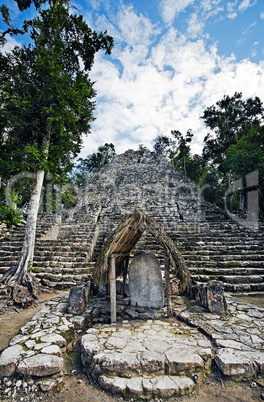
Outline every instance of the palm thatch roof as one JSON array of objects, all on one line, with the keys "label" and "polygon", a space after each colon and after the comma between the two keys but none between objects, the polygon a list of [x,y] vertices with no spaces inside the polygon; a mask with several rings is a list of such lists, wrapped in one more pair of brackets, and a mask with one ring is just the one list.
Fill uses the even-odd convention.
[{"label": "palm thatch roof", "polygon": [[109,266],[109,257],[114,254],[115,255],[116,269],[117,276],[121,275],[125,268],[125,264],[127,257],[138,241],[141,237],[145,230],[148,230],[167,253],[169,257],[170,265],[180,281],[180,289],[184,290],[188,284],[190,276],[188,268],[183,258],[176,245],[172,240],[165,232],[163,228],[153,219],[146,215],[143,211],[136,209],[130,216],[125,219],[107,239],[97,260],[94,270],[94,281],[96,284],[108,282]]}]

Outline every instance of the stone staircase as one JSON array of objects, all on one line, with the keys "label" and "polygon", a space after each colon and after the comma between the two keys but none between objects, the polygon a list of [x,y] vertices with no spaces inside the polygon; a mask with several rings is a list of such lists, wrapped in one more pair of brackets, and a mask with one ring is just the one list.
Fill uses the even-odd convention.
[{"label": "stone staircase", "polygon": [[264,292],[264,261],[263,238],[264,231],[262,227],[257,231],[249,231],[233,222],[227,222],[215,223],[211,222],[210,225],[204,224],[199,233],[189,227],[187,236],[182,228],[182,236],[176,235],[172,236],[173,240],[177,242],[189,268],[193,279],[203,282],[210,280],[216,279],[223,282],[225,291],[232,292]]},{"label": "stone staircase", "polygon": [[[58,223],[55,216],[49,221],[48,217],[45,215],[40,217],[37,226],[36,240],[33,266],[31,271],[37,282],[44,287],[58,289],[68,288],[83,280],[86,280],[91,277],[94,263],[89,262],[94,242],[96,238],[96,224],[79,222],[71,223]],[[6,237],[0,240],[0,279],[8,269],[16,263],[23,245],[24,233],[25,227],[23,225],[17,228],[13,228]],[[1,287],[0,292],[0,296],[6,294],[5,289]],[[48,239],[57,231],[56,239]],[[59,225],[59,230],[53,229]]]},{"label": "stone staircase", "polygon": [[[177,245],[183,256],[191,273],[191,277],[199,282],[207,282],[212,279],[223,281],[225,291],[232,292],[238,292],[260,294],[264,293],[264,260],[263,239],[264,231],[262,226],[257,232],[251,232],[231,221],[224,222],[205,222],[198,227],[196,223],[187,223],[177,222],[175,229],[168,228],[167,233]],[[150,234],[145,233],[136,246],[134,252],[142,250],[150,253],[154,253],[159,259],[162,267],[164,263],[164,252],[156,241]]]},{"label": "stone staircase", "polygon": [[[158,217],[157,210],[154,218],[165,230],[177,245],[183,255],[190,270],[192,278],[200,282],[206,282],[215,278],[223,282],[225,291],[260,294],[264,292],[264,261],[263,238],[264,230],[263,226],[257,231],[250,231],[229,220],[217,222],[211,221],[199,223],[195,222],[185,222],[169,219],[161,210]],[[43,287],[58,289],[68,288],[83,280],[91,278],[95,262],[106,239],[124,217],[120,214],[116,214],[114,218],[109,211],[103,211],[100,222],[87,222],[87,214],[81,214],[72,222],[67,221],[59,223],[59,228],[56,239],[47,239],[57,223],[55,218],[45,216],[41,217],[37,226],[37,232],[34,261],[32,271],[35,278]],[[24,225],[14,229],[0,241],[0,277],[16,262],[23,244]],[[164,251],[150,233],[146,232],[139,241],[131,254],[131,259],[136,252],[143,250],[150,253],[154,253],[159,259],[162,267],[164,263]],[[5,293],[5,289],[0,289],[0,294]]]},{"label": "stone staircase", "polygon": [[[231,292],[264,293],[264,259],[263,242],[264,226],[256,231],[251,231],[231,221],[225,212],[201,199],[199,192],[193,183],[175,169],[165,159],[147,151],[130,151],[118,156],[111,164],[105,166],[101,171],[91,175],[75,208],[64,212],[60,217],[50,214],[45,214],[39,217],[32,274],[44,286],[51,288],[67,288],[91,276],[95,262],[101,250],[105,240],[125,217],[138,207],[158,222],[177,245],[184,257],[194,279],[201,282],[206,282],[211,279],[220,279],[224,284],[225,290]],[[0,240],[0,278],[17,261],[23,240],[23,226],[6,233]],[[130,255],[142,250],[155,254],[163,264],[164,251],[151,235],[146,231]]]}]

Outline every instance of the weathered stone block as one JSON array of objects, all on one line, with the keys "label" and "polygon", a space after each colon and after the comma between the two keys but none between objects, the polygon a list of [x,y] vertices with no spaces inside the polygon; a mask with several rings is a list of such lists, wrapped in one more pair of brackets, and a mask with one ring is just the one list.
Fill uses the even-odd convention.
[{"label": "weathered stone block", "polygon": [[173,381],[177,384],[178,387],[177,396],[183,396],[188,394],[193,391],[193,390],[195,387],[195,383],[188,377],[184,377],[174,376],[176,377],[172,377]]},{"label": "weathered stone block", "polygon": [[87,334],[82,337],[81,342],[81,353],[82,363],[85,365],[87,363],[89,364],[92,360],[94,355],[98,354],[102,349],[102,345],[97,341],[93,340],[91,340],[91,334]]},{"label": "weathered stone block", "polygon": [[98,382],[101,387],[107,391],[108,391],[115,395],[123,395],[126,389],[127,379],[118,377],[110,378],[103,375],[98,378]]},{"label": "weathered stone block", "polygon": [[132,378],[127,380],[127,388],[130,393],[130,394],[134,395],[138,397],[143,393],[143,390],[142,377],[134,377]]},{"label": "weathered stone block", "polygon": [[225,349],[223,348],[218,351],[215,357],[215,361],[217,365],[223,374],[230,377],[234,379],[251,378],[256,374],[257,370],[257,366],[251,358],[244,352],[233,349]]},{"label": "weathered stone block", "polygon": [[165,356],[160,354],[153,351],[147,351],[142,353],[141,352],[140,360],[143,372],[152,373],[157,375],[158,374],[165,374]]},{"label": "weathered stone block", "polygon": [[91,285],[90,281],[87,282],[81,285],[72,287],[69,294],[69,298],[68,311],[71,314],[79,315],[83,313],[85,309],[87,303],[89,299],[90,293],[90,289]]},{"label": "weathered stone block", "polygon": [[26,375],[30,375],[40,377],[52,375],[59,372],[62,368],[64,359],[60,357],[52,355],[42,354],[38,354],[33,356],[26,359],[19,363],[17,370],[20,374]]},{"label": "weathered stone block", "polygon": [[220,314],[224,313],[227,309],[227,305],[224,294],[224,290],[223,285],[221,282],[217,281],[213,280],[215,281],[209,281],[207,285],[207,307],[209,311],[215,313]]},{"label": "weathered stone block", "polygon": [[198,282],[191,280],[187,288],[187,292],[190,297],[200,302],[202,306],[208,310],[208,311],[213,313],[220,314],[224,313],[227,309],[227,305],[226,300],[224,295],[224,291],[223,284],[219,281],[214,280],[209,282],[205,284],[205,283]]},{"label": "weathered stone block", "polygon": [[[141,372],[141,367],[140,362],[137,357],[137,353],[117,353],[116,352],[109,354],[105,353],[101,353],[95,356],[94,357],[94,361],[101,366],[104,372],[113,374],[112,375],[123,377],[131,376],[131,373],[138,374]],[[129,376],[128,374],[129,371]]]},{"label": "weathered stone block", "polygon": [[64,347],[66,345],[66,341],[61,335],[54,333],[52,334],[48,334],[41,337],[41,342],[49,343],[57,345],[60,347]]},{"label": "weathered stone block", "polygon": [[165,399],[170,398],[176,394],[178,390],[178,387],[171,377],[167,376],[159,376],[158,378],[157,376],[157,381],[154,388],[154,394],[161,398]]},{"label": "weathered stone block", "polygon": [[154,255],[148,254],[143,252],[136,254],[132,262],[129,267],[129,286],[131,305],[134,306],[146,307],[155,308],[162,308],[164,305],[163,289],[162,278],[159,261]]},{"label": "weathered stone block", "polygon": [[3,351],[0,357],[0,378],[7,376],[10,376],[15,372],[16,368],[16,364],[20,357],[23,352],[23,349],[21,345],[16,345],[9,347]]},{"label": "weathered stone block", "polygon": [[57,345],[51,345],[46,347],[45,347],[41,349],[41,353],[47,354],[51,354],[60,356],[61,355],[61,351],[59,346]]},{"label": "weathered stone block", "polygon": [[192,373],[196,370],[201,371],[204,367],[204,361],[195,350],[193,350],[182,348],[175,348],[165,353],[167,358],[166,367],[166,373],[173,375],[179,375],[181,374],[186,375]]}]

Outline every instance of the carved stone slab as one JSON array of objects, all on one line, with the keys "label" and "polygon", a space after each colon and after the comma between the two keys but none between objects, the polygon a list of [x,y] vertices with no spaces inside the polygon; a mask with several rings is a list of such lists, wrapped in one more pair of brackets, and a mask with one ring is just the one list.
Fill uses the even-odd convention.
[{"label": "carved stone slab", "polygon": [[161,271],[159,261],[154,255],[148,254],[143,252],[136,254],[129,268],[129,285],[131,306],[136,306],[154,308],[162,308],[164,304],[163,288]]}]

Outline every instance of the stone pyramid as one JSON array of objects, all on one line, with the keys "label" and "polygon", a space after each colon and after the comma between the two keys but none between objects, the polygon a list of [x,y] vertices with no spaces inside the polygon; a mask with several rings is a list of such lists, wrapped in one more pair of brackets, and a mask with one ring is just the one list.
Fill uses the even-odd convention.
[{"label": "stone pyramid", "polygon": [[174,168],[165,158],[147,150],[143,150],[137,151],[129,150],[122,154],[116,157],[111,164],[107,165],[97,173],[88,177],[84,193],[79,199],[75,213],[81,212],[90,215],[97,209],[101,219],[106,219],[109,223],[119,221],[120,218],[132,213],[134,208],[140,208],[146,213],[162,222],[171,221],[178,221],[195,222],[215,219],[220,220],[226,219],[225,213],[218,208],[207,203],[203,200],[198,189],[195,184]]},{"label": "stone pyramid", "polygon": [[[85,188],[80,190],[77,205],[70,210],[64,210],[61,215],[44,214],[39,216],[34,261],[35,277],[44,286],[55,288],[67,288],[92,275],[94,264],[106,239],[124,218],[131,214],[135,208],[141,209],[161,226],[176,244],[185,259],[192,277],[198,281],[205,282],[211,279],[222,280],[226,291],[262,293],[264,289],[264,271],[263,228],[260,224],[258,231],[251,231],[231,220],[224,211],[204,201],[194,183],[189,180],[162,157],[146,150],[134,151],[130,150],[116,157],[111,164],[107,165],[98,172],[88,177]],[[12,264],[16,261],[23,243],[24,227],[9,232],[0,241],[0,278]],[[153,239],[146,234],[138,242],[133,252],[143,251],[155,254],[162,262],[164,253]]]}]

